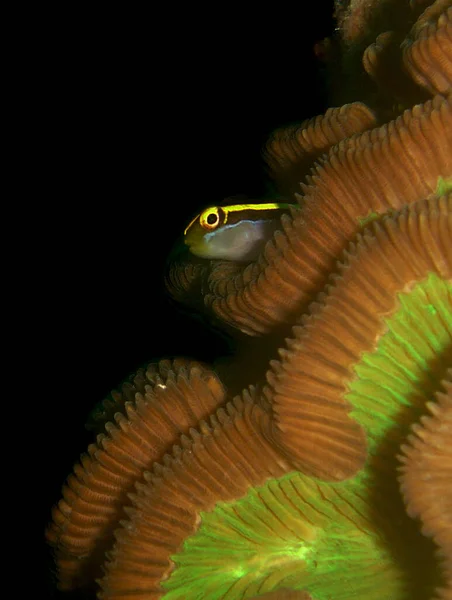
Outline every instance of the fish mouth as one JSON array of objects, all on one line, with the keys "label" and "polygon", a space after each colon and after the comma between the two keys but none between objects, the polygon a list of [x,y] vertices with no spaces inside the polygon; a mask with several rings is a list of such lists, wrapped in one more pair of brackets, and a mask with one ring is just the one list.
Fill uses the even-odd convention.
[{"label": "fish mouth", "polygon": [[190,240],[184,240],[184,244],[186,248],[187,247],[190,252],[194,253],[193,250],[194,247],[195,249],[195,245],[194,243],[189,241]]},{"label": "fish mouth", "polygon": [[184,240],[184,244],[189,250],[191,252],[194,254],[196,254],[196,242],[188,237],[190,236],[185,236]]},{"label": "fish mouth", "polygon": [[192,254],[195,256],[202,258],[205,258],[202,253],[200,249],[195,245],[197,244],[185,244],[187,245],[190,252]]},{"label": "fish mouth", "polygon": [[196,252],[197,246],[199,251],[199,241],[195,239],[194,240],[194,236],[190,235],[190,231],[188,234],[184,236],[184,243],[192,253],[196,254]]}]

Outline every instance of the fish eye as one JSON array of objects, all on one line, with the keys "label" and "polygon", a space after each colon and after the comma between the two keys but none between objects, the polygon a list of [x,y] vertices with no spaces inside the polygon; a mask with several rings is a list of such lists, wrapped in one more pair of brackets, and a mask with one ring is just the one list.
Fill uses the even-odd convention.
[{"label": "fish eye", "polygon": [[207,210],[201,215],[200,222],[201,225],[204,229],[211,230],[215,229],[219,224],[220,220],[219,212],[217,208],[212,208]]}]

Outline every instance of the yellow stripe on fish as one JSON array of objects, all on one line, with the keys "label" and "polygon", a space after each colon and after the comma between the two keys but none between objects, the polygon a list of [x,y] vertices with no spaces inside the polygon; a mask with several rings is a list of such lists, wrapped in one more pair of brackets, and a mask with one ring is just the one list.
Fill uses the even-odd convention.
[{"label": "yellow stripe on fish", "polygon": [[184,231],[184,241],[194,255],[204,258],[237,261],[250,261],[255,259],[261,252],[265,244],[280,226],[280,219],[281,215],[288,212],[290,208],[297,208],[298,205],[282,203],[262,203],[260,204],[238,204],[226,206],[213,206],[205,209],[192,220]]}]

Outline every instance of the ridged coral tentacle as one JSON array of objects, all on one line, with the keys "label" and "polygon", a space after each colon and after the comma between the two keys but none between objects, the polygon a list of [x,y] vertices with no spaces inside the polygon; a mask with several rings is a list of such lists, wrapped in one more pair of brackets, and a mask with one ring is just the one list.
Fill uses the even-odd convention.
[{"label": "ridged coral tentacle", "polygon": [[326,113],[298,124],[278,129],[271,135],[266,145],[264,156],[270,170],[270,177],[275,180],[279,193],[290,199],[295,192],[300,192],[300,183],[308,173],[314,161],[331,147],[343,139],[364,131],[374,126],[376,121],[372,111],[362,103],[356,102],[339,107],[328,109]]},{"label": "ridged coral tentacle", "polygon": [[288,465],[260,433],[269,427],[269,415],[255,402],[250,394],[245,392],[242,399],[238,398],[204,422],[181,438],[181,447],[175,447],[171,456],[166,456],[162,464],[154,465],[153,472],[146,475],[145,485],[137,485],[137,492],[132,496],[133,508],[126,510],[130,518],[116,534],[117,542],[106,567],[106,574],[101,583],[102,590],[101,598],[122,599],[131,598],[135,600],[161,597],[163,590],[160,583],[169,576],[174,567],[170,557],[180,549],[185,539],[195,532],[200,522],[200,512],[212,509],[219,502],[242,497],[250,487],[261,484],[271,477],[278,477],[287,471]]},{"label": "ridged coral tentacle", "polygon": [[141,392],[136,392],[134,400],[129,399],[123,404],[121,395],[118,408],[125,411],[115,413],[114,422],[108,422],[105,426],[106,433],[98,435],[96,443],[89,446],[88,451],[75,466],[63,489],[62,498],[53,511],[51,523],[47,531],[47,540],[54,547],[60,588],[67,590],[83,586],[101,574],[100,568],[113,541],[113,532],[121,518],[125,516],[124,508],[129,503],[128,495],[134,488],[135,482],[141,480],[144,472],[172,448],[182,434],[186,433],[225,401],[225,391],[214,373],[197,364],[177,360],[173,362],[163,360],[158,367],[150,366],[146,379],[148,383]]},{"label": "ridged coral tentacle", "polygon": [[403,65],[413,81],[432,94],[442,93],[447,94],[452,90],[452,5],[438,16],[434,12],[430,21],[423,19],[422,24],[417,26],[413,32],[415,38],[406,40],[402,46],[403,50]]},{"label": "ridged coral tentacle", "polygon": [[303,327],[294,327],[294,338],[288,341],[286,350],[281,350],[281,360],[273,362],[268,377],[275,416],[274,439],[295,467],[308,474],[328,480],[339,480],[353,475],[365,463],[365,438],[361,429],[349,414],[351,407],[344,397],[353,378],[353,369],[363,353],[374,349],[385,328],[384,318],[393,313],[397,307],[397,295],[433,273],[445,280],[452,278],[452,194],[448,196],[424,201],[408,206],[397,216],[387,216],[371,225],[346,254],[346,259],[328,292],[325,303],[311,306],[311,316],[303,320]]},{"label": "ridged coral tentacle", "polygon": [[452,367],[448,373],[447,379],[443,381],[442,388],[436,395],[436,401],[427,404],[430,415],[422,417],[420,423],[413,426],[413,433],[402,447],[403,454],[400,458],[402,462],[400,481],[409,516],[421,518],[423,534],[433,538],[438,545],[440,561],[444,567],[448,587],[438,591],[437,598],[452,598]]}]

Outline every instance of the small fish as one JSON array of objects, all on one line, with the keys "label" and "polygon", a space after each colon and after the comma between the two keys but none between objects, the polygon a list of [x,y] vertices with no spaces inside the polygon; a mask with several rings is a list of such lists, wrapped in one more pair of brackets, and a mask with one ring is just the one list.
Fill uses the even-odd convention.
[{"label": "small fish", "polygon": [[280,203],[264,203],[262,204],[239,204],[223,206],[214,206],[207,208],[193,219],[184,231],[184,241],[194,255],[204,258],[237,261],[250,261],[255,259],[261,252],[265,244],[280,226],[280,218],[283,213],[287,213],[291,207],[295,208],[299,205]]}]

